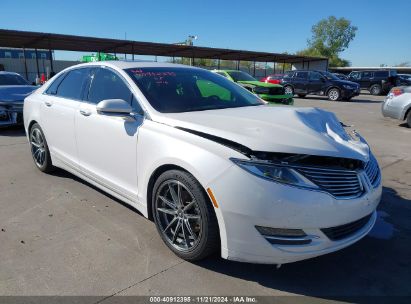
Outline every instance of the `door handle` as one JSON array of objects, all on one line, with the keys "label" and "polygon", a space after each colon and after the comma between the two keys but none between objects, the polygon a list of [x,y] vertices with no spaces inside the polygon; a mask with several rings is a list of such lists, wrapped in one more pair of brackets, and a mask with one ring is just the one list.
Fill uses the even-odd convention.
[{"label": "door handle", "polygon": [[90,116],[91,114],[91,112],[87,110],[81,109],[80,110],[80,114],[82,114],[84,116]]},{"label": "door handle", "polygon": [[47,107],[51,107],[52,105],[52,103],[48,101],[45,101],[44,103]]}]

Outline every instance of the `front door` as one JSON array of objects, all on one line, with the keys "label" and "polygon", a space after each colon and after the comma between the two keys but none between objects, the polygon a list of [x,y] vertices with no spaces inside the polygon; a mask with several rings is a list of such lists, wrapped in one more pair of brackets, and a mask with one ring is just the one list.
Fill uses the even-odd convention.
[{"label": "front door", "polygon": [[142,113],[141,109],[135,99],[126,81],[115,71],[105,67],[95,68],[87,98],[81,105],[76,114],[76,135],[80,165],[85,174],[90,178],[108,188],[112,191],[123,196],[132,201],[136,201],[137,195],[137,145],[138,131],[144,120],[144,115],[137,114],[132,116],[128,115],[116,115],[102,114],[97,112],[96,106],[100,101],[108,99],[122,99],[130,103],[136,113]]}]

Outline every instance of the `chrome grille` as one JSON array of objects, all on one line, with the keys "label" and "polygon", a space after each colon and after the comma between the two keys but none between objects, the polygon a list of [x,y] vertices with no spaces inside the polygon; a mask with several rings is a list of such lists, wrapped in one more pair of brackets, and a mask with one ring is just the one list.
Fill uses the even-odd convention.
[{"label": "chrome grille", "polygon": [[365,166],[365,172],[368,177],[369,180],[372,185],[372,186],[376,187],[379,183],[380,179],[380,172],[379,167],[377,161],[373,155],[371,153],[370,155],[370,159],[366,165]]},{"label": "chrome grille", "polygon": [[336,197],[355,197],[360,196],[363,192],[363,188],[359,178],[357,172],[355,171],[340,169],[332,169],[312,167],[301,167],[297,169],[299,172],[318,186],[323,190],[331,194]]}]

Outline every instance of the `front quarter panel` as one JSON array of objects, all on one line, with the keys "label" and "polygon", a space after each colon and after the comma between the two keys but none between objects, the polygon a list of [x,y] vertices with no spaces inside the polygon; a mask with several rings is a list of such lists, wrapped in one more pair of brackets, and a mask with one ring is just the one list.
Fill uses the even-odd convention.
[{"label": "front quarter panel", "polygon": [[[187,171],[195,177],[205,190],[217,179],[225,172],[234,165],[229,159],[230,157],[243,158],[245,157],[238,152],[215,142],[164,124],[157,123],[147,119],[139,131],[137,154],[139,201],[142,207],[142,213],[147,217],[149,213],[147,208],[151,208],[151,202],[147,201],[148,188],[150,178],[157,169],[165,165],[172,165],[177,166]],[[226,246],[226,236],[224,220],[222,216],[220,208],[214,208],[217,218],[220,231],[220,237],[222,246]]]}]

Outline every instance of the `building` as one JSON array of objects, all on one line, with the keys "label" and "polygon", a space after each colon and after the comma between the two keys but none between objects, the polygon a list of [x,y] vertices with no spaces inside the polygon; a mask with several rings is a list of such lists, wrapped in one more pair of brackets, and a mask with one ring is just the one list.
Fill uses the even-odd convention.
[{"label": "building", "polygon": [[[24,49],[10,48],[1,48],[0,46],[0,59],[9,58],[20,59],[24,59],[24,55],[25,55],[27,59],[36,59],[36,50],[32,49],[28,49],[22,50]],[[47,50],[37,50],[37,54],[39,59],[50,60],[50,52]]]}]

